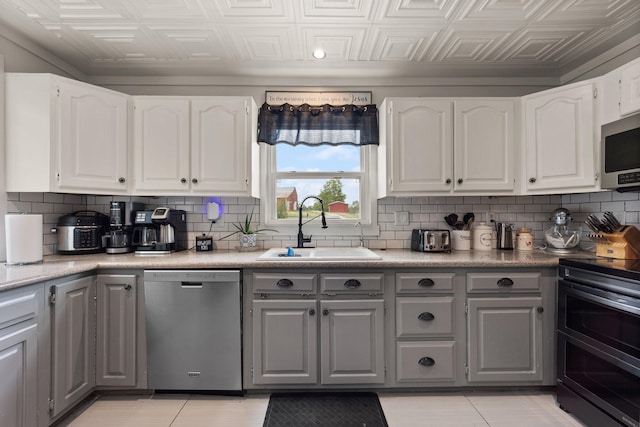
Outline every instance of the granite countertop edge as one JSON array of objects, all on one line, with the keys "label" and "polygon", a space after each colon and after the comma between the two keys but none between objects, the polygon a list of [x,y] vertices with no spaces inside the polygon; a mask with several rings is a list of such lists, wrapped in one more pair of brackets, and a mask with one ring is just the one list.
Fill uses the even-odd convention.
[{"label": "granite countertop edge", "polygon": [[[338,268],[342,267],[355,268],[430,268],[517,267],[557,268],[561,256],[538,251],[453,251],[449,253],[423,253],[402,249],[373,250],[382,258],[378,260],[345,260],[341,261],[333,260],[312,261],[292,260],[268,261],[257,259],[265,250],[250,252],[226,251],[199,252],[184,251],[166,255],[102,254],[80,255],[46,255],[41,263],[13,266],[4,264],[0,265],[0,291],[3,291],[63,277],[97,270],[120,269],[152,269],[223,268],[262,268],[266,269],[283,268]],[[594,254],[590,252],[582,252],[577,257],[594,258]]]}]

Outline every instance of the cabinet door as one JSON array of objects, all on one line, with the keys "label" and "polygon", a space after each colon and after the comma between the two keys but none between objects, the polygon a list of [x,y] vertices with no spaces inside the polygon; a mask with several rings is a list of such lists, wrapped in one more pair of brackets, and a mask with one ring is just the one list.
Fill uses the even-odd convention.
[{"label": "cabinet door", "polygon": [[251,167],[250,144],[257,144],[251,138],[250,107],[248,98],[233,98],[217,97],[192,100],[191,107],[191,187],[193,191],[215,192],[215,194],[224,194],[231,193],[235,194],[248,193]]},{"label": "cabinet door", "polygon": [[346,300],[344,301],[321,301],[321,366],[322,384],[377,384],[384,383],[385,378],[384,341],[384,300]]},{"label": "cabinet door", "polygon": [[92,277],[85,277],[51,287],[53,306],[52,345],[52,388],[53,408],[50,415],[55,417],[90,393],[95,385],[95,285]]},{"label": "cabinet door", "polygon": [[96,356],[96,386],[107,386],[132,387],[136,385],[136,372],[137,288],[136,275],[98,275],[96,283],[97,289],[97,308],[96,325],[97,329]]},{"label": "cabinet door", "polygon": [[315,384],[317,380],[317,302],[313,300],[255,300],[253,304],[253,384]]},{"label": "cabinet door", "polygon": [[525,97],[524,104],[526,171],[527,191],[550,190],[595,189],[595,172],[594,159],[595,143],[594,88],[592,83],[579,83],[568,88],[556,89]]},{"label": "cabinet door", "polygon": [[542,381],[543,377],[542,359],[543,355],[543,328],[542,297],[523,297],[519,298],[468,298],[468,368],[468,382],[533,382]]},{"label": "cabinet door", "polygon": [[140,190],[179,191],[189,192],[190,173],[189,103],[188,99],[177,99],[157,97],[143,98],[135,98],[134,129],[135,189]]},{"label": "cabinet door", "polygon": [[620,100],[620,114],[624,115],[640,111],[640,59],[620,68],[620,91],[621,95]]},{"label": "cabinet door", "polygon": [[514,102],[510,100],[463,100],[454,102],[455,141],[454,146],[454,191],[505,191],[514,190],[514,148],[515,144],[514,119]]},{"label": "cabinet door", "polygon": [[391,173],[386,184],[389,189],[389,195],[407,193],[418,194],[432,192],[450,191],[452,187],[453,169],[452,102],[445,100],[391,100],[389,104],[387,132],[389,156],[387,167],[391,168]]},{"label": "cabinet door", "polygon": [[60,116],[59,130],[60,134],[58,184],[61,189],[71,188],[123,192],[127,192],[127,149],[128,137],[127,122],[128,112],[126,95],[66,80],[57,82],[59,94]]},{"label": "cabinet door", "polygon": [[0,385],[0,426],[30,427],[37,425],[37,356],[37,325],[34,319],[0,330],[0,378],[2,378]]}]

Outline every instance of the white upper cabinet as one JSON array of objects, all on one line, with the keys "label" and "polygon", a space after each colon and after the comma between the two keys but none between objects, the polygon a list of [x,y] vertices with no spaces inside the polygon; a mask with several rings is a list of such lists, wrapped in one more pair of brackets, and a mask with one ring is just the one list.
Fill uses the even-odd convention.
[{"label": "white upper cabinet", "polygon": [[640,111],[640,58],[624,65],[608,73],[601,78],[601,86],[603,95],[601,104],[600,115],[601,119],[599,124],[604,124],[612,122],[630,114]]},{"label": "white upper cabinet", "polygon": [[640,58],[620,68],[620,115],[626,115],[640,111]]},{"label": "white upper cabinet", "polygon": [[525,187],[528,193],[549,193],[569,191],[592,191],[597,190],[595,159],[596,147],[595,85],[591,80],[537,93],[523,97],[524,125],[524,165],[526,166]]},{"label": "white upper cabinet", "polygon": [[515,102],[509,98],[502,100],[455,100],[454,105],[455,118],[454,143],[454,191],[503,192],[511,192],[515,189],[514,178],[514,165],[515,133],[514,128]]},{"label": "white upper cabinet", "polygon": [[514,99],[482,99],[390,98],[382,103],[381,133],[379,197],[451,193],[462,194],[511,194],[514,189],[513,163],[515,142],[514,120],[516,107]]},{"label": "white upper cabinet", "polygon": [[8,73],[6,77],[6,98],[7,192],[54,192],[108,194],[120,194],[128,192],[128,95],[123,94],[50,74],[38,74]]},{"label": "white upper cabinet", "polygon": [[248,97],[135,97],[134,129],[135,194],[156,194],[161,191],[165,195],[190,193],[197,194],[252,196],[257,197],[257,188],[259,181],[255,173],[258,161],[256,140],[257,108],[254,101]]}]

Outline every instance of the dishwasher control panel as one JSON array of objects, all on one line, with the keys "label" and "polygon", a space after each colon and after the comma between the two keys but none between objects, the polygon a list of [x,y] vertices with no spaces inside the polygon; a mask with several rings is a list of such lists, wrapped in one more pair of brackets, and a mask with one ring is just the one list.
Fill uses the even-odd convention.
[{"label": "dishwasher control panel", "polygon": [[150,282],[170,282],[181,281],[200,282],[221,282],[236,281],[240,280],[240,271],[236,270],[144,270],[144,280]]}]

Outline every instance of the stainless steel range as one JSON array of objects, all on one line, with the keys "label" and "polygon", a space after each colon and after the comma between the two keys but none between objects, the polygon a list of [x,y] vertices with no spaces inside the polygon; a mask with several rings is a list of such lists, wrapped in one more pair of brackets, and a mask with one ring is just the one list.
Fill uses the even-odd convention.
[{"label": "stainless steel range", "polygon": [[617,260],[600,258],[595,260],[560,260],[558,295],[558,374],[557,401],[562,408],[572,413],[589,426],[640,426],[640,260]]}]

